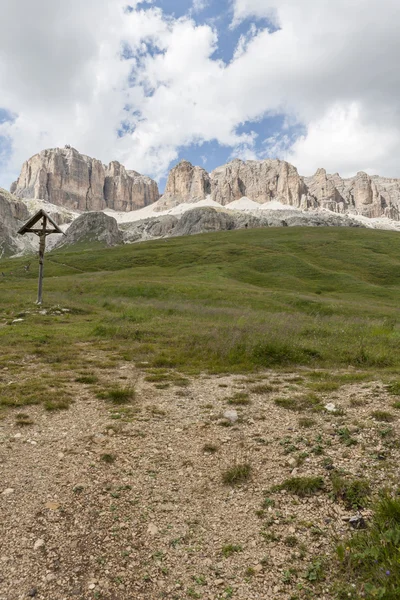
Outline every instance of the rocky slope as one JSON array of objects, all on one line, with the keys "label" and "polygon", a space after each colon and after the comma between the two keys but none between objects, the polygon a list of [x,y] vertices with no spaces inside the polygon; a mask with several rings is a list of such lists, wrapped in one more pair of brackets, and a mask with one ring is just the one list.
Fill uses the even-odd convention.
[{"label": "rocky slope", "polygon": [[98,211],[107,208],[124,211],[129,211],[141,208],[158,200],[159,194],[156,182],[134,171],[130,171],[116,161],[111,162],[108,166],[104,166],[100,161],[81,154],[73,148],[67,146],[62,149],[57,148],[42,151],[34,156],[24,163],[19,178],[11,187],[11,192],[21,198],[29,198],[40,199],[74,210],[82,210]]},{"label": "rocky slope", "polygon": [[11,255],[20,252],[26,247],[31,247],[32,236],[18,236],[17,231],[29,217],[29,212],[27,206],[17,198],[6,191],[0,188],[0,257]]},{"label": "rocky slope", "polygon": [[235,160],[216,169],[210,174],[199,167],[194,167],[186,161],[181,162],[171,170],[164,195],[159,205],[161,210],[185,202],[193,202],[205,198],[210,194],[212,200],[222,205],[228,204],[245,196],[260,204],[275,201],[304,210],[320,208],[343,214],[358,214],[371,218],[385,217],[395,220],[400,220],[400,179],[391,179],[368,175],[362,172],[350,179],[342,179],[338,174],[328,175],[324,169],[320,169],[311,177],[303,177],[299,175],[296,168],[288,163],[280,160],[247,161]]},{"label": "rocky slope", "polygon": [[130,243],[159,238],[183,236],[209,232],[249,228],[301,226],[312,227],[330,226],[339,227],[364,227],[361,223],[346,215],[337,215],[327,212],[309,213],[299,210],[265,210],[262,214],[248,213],[223,208],[207,207],[195,207],[179,215],[166,214],[132,222],[120,223],[119,227],[123,233],[124,243]]},{"label": "rocky slope", "polygon": [[123,243],[123,237],[116,220],[102,212],[89,212],[81,215],[71,224],[67,231],[66,235],[61,237],[53,247],[58,248],[67,245],[74,245],[80,243],[85,243],[89,244],[94,242],[98,242],[102,245],[109,247]]}]

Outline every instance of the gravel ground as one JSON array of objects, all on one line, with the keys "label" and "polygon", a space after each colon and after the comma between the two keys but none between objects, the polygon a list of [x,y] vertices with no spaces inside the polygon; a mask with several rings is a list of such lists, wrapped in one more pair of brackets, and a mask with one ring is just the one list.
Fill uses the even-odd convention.
[{"label": "gravel ground", "polygon": [[[18,427],[15,410],[9,410],[0,424],[0,600],[18,600],[30,597],[47,600],[101,599],[105,600],[152,599],[272,599],[311,598],[332,599],[329,571],[315,583],[309,569],[318,561],[331,560],[336,541],[350,532],[348,518],[354,514],[341,502],[331,498],[327,457],[332,459],[333,466],[355,477],[366,476],[375,489],[399,482],[398,420],[392,401],[381,382],[347,384],[334,392],[318,394],[325,403],[332,402],[345,414],[294,412],[275,405],[274,398],[292,398],[305,392],[306,372],[290,373],[267,372],[256,378],[237,376],[202,376],[161,389],[145,379],[146,374],[126,364],[115,370],[102,370],[98,375],[110,382],[136,385],[136,398],[128,408],[113,407],[95,397],[95,386],[71,384],[76,401],[67,411],[47,412],[40,406],[23,407],[32,424]],[[291,476],[321,475],[326,483],[325,490],[303,499],[283,491],[271,491],[271,487]],[[249,480],[238,486],[223,485],[222,474],[231,466],[248,463],[252,468]],[[237,392],[249,392],[250,404],[231,407],[226,400]],[[390,425],[371,418],[372,411],[389,410],[396,418]],[[339,432],[345,425],[358,444],[345,445]],[[238,411],[238,420],[231,425],[222,415],[227,409]],[[251,390],[259,384],[270,384],[274,390],[256,394]],[[316,423],[310,428],[301,427],[298,420],[310,416]],[[361,511],[368,521],[369,511]]]}]

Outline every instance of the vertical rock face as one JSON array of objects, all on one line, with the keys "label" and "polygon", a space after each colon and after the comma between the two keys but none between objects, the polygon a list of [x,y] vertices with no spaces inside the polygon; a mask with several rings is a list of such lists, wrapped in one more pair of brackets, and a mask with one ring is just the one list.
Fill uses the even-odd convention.
[{"label": "vertical rock face", "polygon": [[128,211],[137,210],[154,202],[159,199],[158,187],[155,181],[134,171],[128,171],[119,163],[113,160],[106,169],[105,173],[104,190],[104,198],[107,207],[119,211]]},{"label": "vertical rock face", "polygon": [[81,154],[73,148],[65,148],[44,150],[24,163],[20,176],[16,182],[11,186],[11,192],[22,198],[34,198],[47,200],[53,204],[60,205],[74,210],[91,211],[97,211],[109,208],[120,211],[126,211],[141,208],[157,200],[159,196],[157,184],[148,177],[144,177],[133,171],[128,171],[117,162],[113,162],[106,168],[100,161]]},{"label": "vertical rock face", "polygon": [[245,196],[260,204],[274,200],[278,200],[286,204],[297,207],[302,206],[303,198],[307,191],[303,181],[295,168],[287,162],[278,160],[250,161],[244,161],[237,159],[227,164],[214,170],[211,174],[211,193],[212,199],[223,205],[239,199]]},{"label": "vertical rock face", "polygon": [[6,191],[0,188],[0,257],[7,256],[15,252],[23,250],[25,239],[17,234],[18,230],[29,217],[29,213],[28,209],[24,203]]},{"label": "vertical rock face", "polygon": [[170,171],[167,182],[164,194],[160,203],[159,209],[169,208],[181,203],[190,202],[195,202],[206,198],[210,193],[211,188],[210,183],[210,175],[201,167],[194,166],[189,162],[184,160],[179,163]]}]

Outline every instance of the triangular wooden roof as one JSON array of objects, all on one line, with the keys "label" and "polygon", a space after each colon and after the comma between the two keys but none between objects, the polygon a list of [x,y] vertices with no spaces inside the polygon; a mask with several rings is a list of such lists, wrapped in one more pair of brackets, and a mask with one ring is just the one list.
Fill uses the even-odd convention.
[{"label": "triangular wooden roof", "polygon": [[40,219],[45,218],[49,221],[54,228],[54,230],[46,230],[47,233],[58,233],[62,234],[64,233],[51,217],[41,208],[34,216],[29,219],[25,225],[19,229],[17,233],[23,235],[31,231],[31,229]]}]

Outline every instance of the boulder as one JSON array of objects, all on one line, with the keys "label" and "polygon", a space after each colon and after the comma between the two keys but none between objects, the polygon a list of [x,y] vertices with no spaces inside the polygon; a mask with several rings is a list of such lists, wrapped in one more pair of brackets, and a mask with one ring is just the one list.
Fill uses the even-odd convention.
[{"label": "boulder", "polygon": [[118,245],[123,243],[123,237],[122,232],[118,229],[118,225],[116,220],[102,212],[87,212],[79,216],[70,226],[67,231],[65,236],[56,243],[55,248],[59,248],[76,244],[90,244],[94,242],[98,242],[103,245],[109,247]]}]

